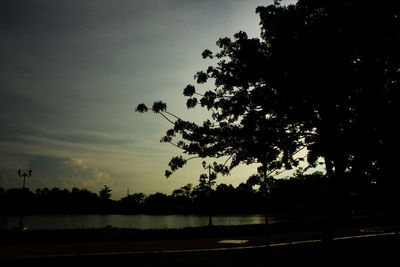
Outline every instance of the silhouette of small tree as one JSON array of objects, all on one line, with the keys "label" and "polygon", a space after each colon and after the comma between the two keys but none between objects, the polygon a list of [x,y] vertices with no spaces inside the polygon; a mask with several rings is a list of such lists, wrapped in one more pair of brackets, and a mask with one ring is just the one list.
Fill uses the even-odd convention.
[{"label": "silhouette of small tree", "polygon": [[111,197],[111,191],[112,191],[108,186],[104,185],[104,189],[103,187],[99,192],[99,198],[103,200],[109,200]]}]

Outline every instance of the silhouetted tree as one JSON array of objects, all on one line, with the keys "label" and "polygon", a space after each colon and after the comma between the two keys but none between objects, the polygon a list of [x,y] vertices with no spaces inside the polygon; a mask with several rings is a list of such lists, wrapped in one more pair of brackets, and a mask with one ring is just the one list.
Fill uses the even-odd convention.
[{"label": "silhouetted tree", "polygon": [[143,212],[143,207],[142,207],[144,203],[146,198],[145,194],[141,193],[135,193],[122,198],[121,198],[120,202],[122,206],[123,207],[121,207],[124,212],[133,213],[139,213]]},{"label": "silhouetted tree", "polygon": [[192,202],[193,204],[192,196],[193,188],[192,190],[193,185],[189,183],[182,187],[174,190],[173,191],[171,196],[173,200],[174,204],[174,208],[173,208],[176,213],[190,213],[193,211],[192,208]]},{"label": "silhouetted tree", "polygon": [[185,197],[190,198],[192,193],[192,189],[193,185],[189,183],[182,187],[178,189],[176,189],[172,192],[172,196],[175,197]]},{"label": "silhouetted tree", "polygon": [[[336,209],[341,198],[346,169],[359,179],[376,176],[383,180],[393,177],[394,162],[392,156],[399,148],[399,142],[390,119],[395,114],[400,114],[400,94],[398,88],[400,73],[400,7],[394,0],[380,5],[373,2],[354,0],[322,1],[318,0],[301,0],[295,5],[281,6],[277,0],[273,5],[256,8],[261,20],[261,39],[249,38],[243,31],[234,35],[234,39],[222,38],[216,43],[221,50],[215,54],[208,49],[202,53],[203,58],[218,59],[217,64],[197,73],[195,77],[198,85],[213,80],[216,89],[198,93],[194,85],[188,85],[182,92],[188,97],[187,108],[193,108],[199,105],[210,110],[210,118],[199,124],[184,120],[167,111],[167,105],[161,101],[155,102],[151,109],[171,121],[173,126],[160,141],[173,143],[179,135],[179,141],[175,144],[187,154],[202,157],[220,157],[227,156],[231,159],[229,170],[242,163],[259,163],[258,176],[266,180],[273,171],[297,167],[302,159],[294,157],[301,148],[308,148],[307,161],[312,168],[323,158],[328,178],[327,195],[329,195],[328,222],[334,224]],[[179,156],[171,158],[166,176],[185,165],[187,160]],[[136,110],[143,113],[149,109],[141,103]],[[332,230],[327,230],[326,239],[330,239]],[[229,172],[222,163],[221,171]]]},{"label": "silhouetted tree", "polygon": [[6,197],[6,192],[4,188],[0,187],[0,215],[7,214]]},{"label": "silhouetted tree", "polygon": [[149,195],[145,201],[145,212],[148,213],[161,214],[170,213],[172,209],[171,208],[171,199],[165,194],[158,192],[157,193]]},{"label": "silhouetted tree", "polygon": [[111,191],[112,191],[108,186],[104,185],[104,188],[99,191],[99,195],[100,199],[105,200],[109,200],[111,196]]},{"label": "silhouetted tree", "polygon": [[71,213],[97,213],[99,209],[100,204],[99,201],[100,200],[97,194],[93,193],[86,189],[84,189],[72,188],[71,193],[71,204],[72,208]]}]

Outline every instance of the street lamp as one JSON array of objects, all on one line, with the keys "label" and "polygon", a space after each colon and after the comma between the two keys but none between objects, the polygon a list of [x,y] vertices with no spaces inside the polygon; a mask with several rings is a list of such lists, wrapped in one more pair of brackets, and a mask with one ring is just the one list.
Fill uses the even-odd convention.
[{"label": "street lamp", "polygon": [[20,168],[18,171],[18,175],[19,177],[23,177],[22,195],[22,200],[20,217],[18,227],[19,230],[23,230],[27,229],[23,226],[23,220],[22,222],[23,214],[23,206],[25,189],[25,181],[26,177],[31,177],[32,175],[32,170],[29,170],[28,173],[26,171],[22,171]]},{"label": "street lamp", "polygon": [[211,187],[212,185],[211,170],[213,170],[215,174],[216,173],[216,169],[214,168],[218,165],[216,164],[218,163],[214,162],[212,167],[210,163],[207,167],[207,163],[204,161],[203,160],[202,165],[204,169],[208,169],[209,172],[208,179],[209,177],[208,181],[209,205],[210,210],[209,219],[209,226],[212,226],[212,222],[211,207]]}]

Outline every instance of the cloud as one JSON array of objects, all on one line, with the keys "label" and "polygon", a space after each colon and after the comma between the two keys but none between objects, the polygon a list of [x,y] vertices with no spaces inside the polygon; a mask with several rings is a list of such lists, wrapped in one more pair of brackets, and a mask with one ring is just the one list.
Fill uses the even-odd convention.
[{"label": "cloud", "polygon": [[12,168],[8,167],[0,167],[0,187],[7,188],[17,188],[22,186],[21,180],[20,182],[17,175],[17,169]]},{"label": "cloud", "polygon": [[255,7],[273,1],[253,0],[249,1],[231,0],[186,0],[119,0],[115,2],[104,0],[57,1],[41,0],[19,2],[10,0],[5,0],[0,11],[0,48],[2,52],[0,86],[0,186],[16,187],[21,185],[21,180],[15,176],[19,168],[32,168],[34,173],[27,183],[31,188],[44,187],[85,187],[96,192],[105,184],[110,186],[114,183],[113,193],[126,191],[126,186],[135,187],[137,191],[168,191],[177,185],[172,183],[198,182],[198,171],[193,163],[187,168],[175,174],[173,179],[164,179],[163,173],[171,156],[178,154],[171,146],[157,142],[171,125],[152,114],[142,115],[134,112],[134,107],[141,102],[150,103],[154,100],[162,99],[168,103],[170,111],[190,120],[203,121],[208,115],[198,111],[187,111],[181,89],[193,81],[193,75],[198,70],[207,68],[209,61],[201,60],[201,53],[206,47],[214,51],[216,39],[243,30],[254,34],[259,33],[258,16],[254,12]]},{"label": "cloud", "polygon": [[[81,188],[85,188],[95,193],[105,185],[112,186],[116,180],[108,173],[94,167],[84,159],[78,158],[63,158],[40,156],[32,158],[29,163],[29,169],[33,169],[33,174],[26,182],[27,187],[34,191],[37,188],[45,188],[60,187],[70,189],[74,187]],[[18,178],[14,169],[4,167],[0,169],[0,186],[7,188],[13,188],[22,186]]]},{"label": "cloud", "polygon": [[66,162],[68,166],[72,169],[73,176],[69,179],[67,183],[66,182],[67,187],[74,187],[90,189],[97,190],[104,185],[110,185],[114,184],[114,179],[107,173],[99,170],[88,164],[84,159],[78,158],[73,158]]}]

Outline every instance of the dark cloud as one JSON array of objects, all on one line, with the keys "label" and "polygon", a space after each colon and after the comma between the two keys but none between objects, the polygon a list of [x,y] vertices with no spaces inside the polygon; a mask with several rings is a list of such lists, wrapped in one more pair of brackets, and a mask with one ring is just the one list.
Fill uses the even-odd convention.
[{"label": "dark cloud", "polygon": [[0,187],[2,187],[6,189],[13,188],[17,188],[22,187],[22,182],[18,176],[17,173],[18,169],[16,169],[8,167],[0,167]]}]

